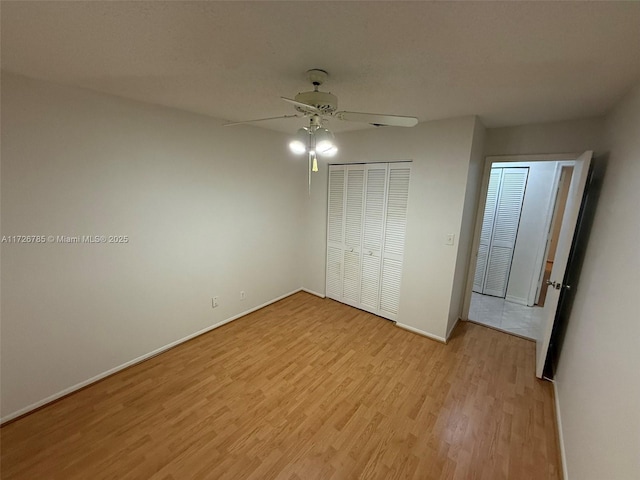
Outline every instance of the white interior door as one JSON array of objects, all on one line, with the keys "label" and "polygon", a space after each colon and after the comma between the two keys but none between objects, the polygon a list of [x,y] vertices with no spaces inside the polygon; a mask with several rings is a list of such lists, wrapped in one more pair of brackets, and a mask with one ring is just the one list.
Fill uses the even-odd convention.
[{"label": "white interior door", "polygon": [[576,160],[568,194],[563,220],[558,239],[555,257],[550,279],[555,286],[550,285],[548,291],[543,311],[543,321],[536,344],[536,376],[541,379],[550,341],[561,289],[567,287],[562,285],[569,256],[572,241],[575,231],[579,212],[588,174],[592,156],[592,151],[587,151]]}]

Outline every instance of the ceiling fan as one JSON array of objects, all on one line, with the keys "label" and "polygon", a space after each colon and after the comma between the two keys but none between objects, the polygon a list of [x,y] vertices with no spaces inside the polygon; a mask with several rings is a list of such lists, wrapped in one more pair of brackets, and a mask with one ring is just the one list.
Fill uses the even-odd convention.
[{"label": "ceiling fan", "polygon": [[325,117],[331,117],[345,121],[367,123],[377,127],[386,126],[413,127],[418,123],[418,119],[414,117],[393,115],[342,111],[337,111],[338,98],[331,93],[319,91],[319,87],[325,82],[328,76],[326,71],[319,69],[312,69],[306,72],[308,77],[313,86],[313,90],[299,93],[293,98],[281,97],[281,99],[293,105],[298,114],[287,115],[227,123],[225,126],[230,126],[286,118],[310,117],[310,128],[320,124]]},{"label": "ceiling fan", "polygon": [[313,90],[299,93],[292,99],[285,97],[280,98],[293,105],[298,114],[279,116],[227,123],[223,126],[231,126],[285,118],[296,118],[305,117],[309,118],[309,126],[301,128],[297,131],[295,138],[288,145],[294,154],[308,154],[309,166],[309,195],[311,192],[311,174],[318,171],[317,156],[332,157],[337,153],[333,133],[323,126],[323,121],[328,117],[346,121],[367,123],[377,127],[386,126],[413,127],[418,123],[418,119],[414,117],[382,114],[342,111],[337,111],[338,100],[336,96],[328,92],[322,92],[318,89],[326,80],[328,76],[326,71],[318,69],[312,69],[306,72],[308,77],[313,86]]}]

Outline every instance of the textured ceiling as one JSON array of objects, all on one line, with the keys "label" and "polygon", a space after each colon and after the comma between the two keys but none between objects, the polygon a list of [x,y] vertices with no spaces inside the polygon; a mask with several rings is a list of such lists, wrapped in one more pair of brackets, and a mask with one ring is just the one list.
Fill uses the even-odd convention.
[{"label": "textured ceiling", "polygon": [[[160,1],[100,2],[1,2],[2,68],[11,72],[205,114],[232,121],[294,113],[292,107],[279,99],[309,89],[304,73],[309,68],[325,68],[331,76],[323,88],[339,96],[339,109],[416,116],[422,121],[472,114],[479,115],[487,126],[503,126],[577,118],[602,114],[640,79],[640,2],[265,2],[164,2]],[[280,120],[260,123],[261,127],[290,132],[304,120]],[[365,126],[331,120],[331,129],[341,131]]]}]

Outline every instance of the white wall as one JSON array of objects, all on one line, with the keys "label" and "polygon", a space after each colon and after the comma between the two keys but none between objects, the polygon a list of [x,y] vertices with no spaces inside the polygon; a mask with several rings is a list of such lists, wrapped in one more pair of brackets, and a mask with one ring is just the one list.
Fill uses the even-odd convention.
[{"label": "white wall", "polygon": [[606,127],[610,156],[602,189],[557,372],[556,379],[569,480],[599,480],[605,478],[625,480],[638,478],[640,470],[640,325],[636,300],[640,289],[640,219],[637,212],[640,201],[640,85],[622,100],[607,119]]},{"label": "white wall", "polygon": [[466,290],[473,286],[467,282],[472,262],[476,264],[477,252],[473,252],[473,240],[482,181],[484,170],[484,158],[483,151],[486,131],[480,120],[476,118],[471,149],[470,161],[466,187],[461,230],[458,243],[458,255],[456,261],[453,292],[451,296],[450,307],[446,337],[448,338],[459,318],[463,317],[463,312]]},{"label": "white wall", "polygon": [[[2,244],[2,414],[5,418],[52,395],[177,340],[301,287],[299,237],[294,234],[302,229],[305,188],[305,166],[287,154],[285,135],[251,127],[223,128],[218,120],[2,73],[2,235],[129,235],[129,243],[121,245],[55,244],[36,245]],[[211,296],[218,295],[221,306],[211,309]],[[239,290],[246,290],[247,300],[239,301]]]},{"label": "white wall", "polygon": [[552,193],[557,166],[557,162],[550,161],[538,162],[520,162],[498,163],[493,166],[516,167],[528,167],[529,171],[523,204],[506,294],[506,299],[527,306],[532,285],[537,282],[546,241],[546,228],[552,200]]},{"label": "white wall", "polygon": [[[445,339],[450,318],[458,314],[450,310],[453,291],[459,242],[467,242],[466,233],[461,237],[465,199],[472,147],[477,120],[474,116],[424,123],[410,129],[386,128],[345,133],[337,136],[340,153],[333,163],[381,162],[413,160],[410,187],[402,289],[398,322],[439,339]],[[321,294],[325,292],[326,223],[327,199],[327,163],[322,161],[319,166],[320,170],[313,178],[312,193],[308,203],[304,262],[307,269],[303,276],[303,287]],[[445,246],[445,236],[449,233],[456,234],[455,246]]]},{"label": "white wall", "polygon": [[601,117],[586,119],[508,127],[487,129],[485,145],[485,155],[545,154],[550,153],[580,153],[587,150],[593,150],[596,154],[603,149],[602,136],[605,120]]},{"label": "white wall", "polygon": [[[318,171],[312,174],[311,192],[307,191],[304,208],[305,213],[303,238],[302,243],[303,260],[302,267],[302,284],[305,289],[317,295],[325,296],[326,292],[326,268],[327,229],[328,175],[328,162],[324,159],[318,158]],[[340,140],[338,157],[332,159],[335,164],[338,158],[342,161],[345,157],[342,151],[343,147]]]}]

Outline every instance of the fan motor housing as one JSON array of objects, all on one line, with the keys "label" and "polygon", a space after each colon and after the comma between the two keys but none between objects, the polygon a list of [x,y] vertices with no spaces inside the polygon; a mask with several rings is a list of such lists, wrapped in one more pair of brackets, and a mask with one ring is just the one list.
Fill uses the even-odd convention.
[{"label": "fan motor housing", "polygon": [[[325,114],[329,114],[335,112],[337,108],[337,97],[330,93],[317,91],[301,92],[295,96],[295,100],[302,103],[313,106]],[[295,106],[296,110],[305,114],[305,110],[301,107]]]}]

